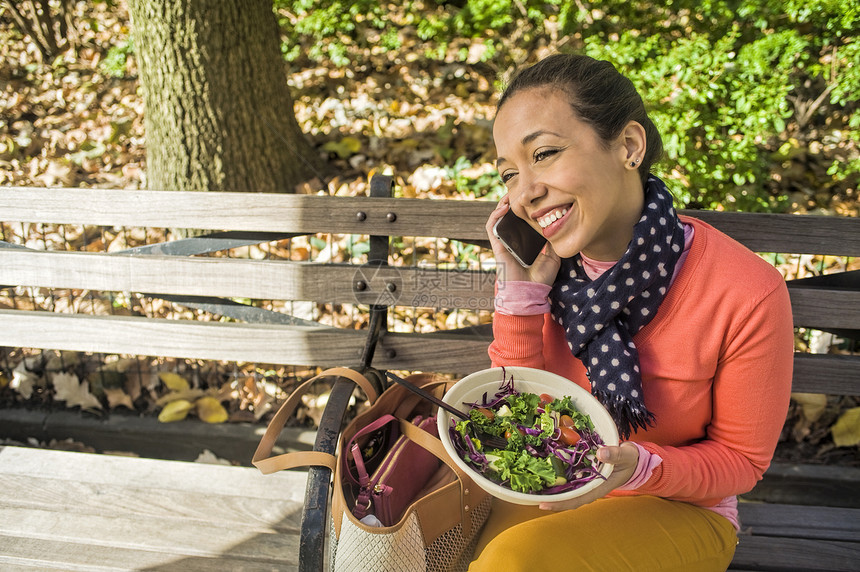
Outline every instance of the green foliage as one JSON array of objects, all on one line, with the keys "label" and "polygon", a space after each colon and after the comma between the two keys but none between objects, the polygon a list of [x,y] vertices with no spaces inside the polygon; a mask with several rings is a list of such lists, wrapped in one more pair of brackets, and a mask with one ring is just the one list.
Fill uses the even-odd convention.
[{"label": "green foliage", "polygon": [[111,47],[102,61],[101,66],[102,71],[108,76],[116,78],[123,78],[126,74],[126,64],[129,56],[134,54],[134,47],[133,40],[130,36],[127,40]]},{"label": "green foliage", "polygon": [[[809,139],[837,141],[840,149],[860,148],[860,114],[856,113],[860,79],[860,5],[854,0],[580,0],[576,3],[559,0],[508,0],[411,1],[397,7],[363,0],[351,4],[333,0],[274,0],[287,38],[287,57],[305,56],[314,62],[325,58],[339,66],[354,65],[359,46],[371,46],[378,51],[420,51],[426,58],[480,65],[497,73],[499,81],[508,76],[516,62],[531,63],[542,48],[581,52],[610,61],[635,83],[664,136],[665,161],[656,167],[669,179],[683,203],[693,207],[775,212],[791,207],[775,171],[790,167],[797,153],[805,153]],[[829,155],[813,185],[839,185],[856,190],[860,167],[856,152]],[[478,197],[493,197],[503,192],[490,173],[472,176],[471,163],[463,156],[448,168],[459,190]],[[469,50],[480,43],[482,50]]]},{"label": "green foliage", "polygon": [[468,158],[461,156],[454,161],[453,165],[447,168],[449,178],[454,181],[458,191],[476,198],[485,197],[494,200],[499,200],[506,192],[505,187],[500,178],[497,171],[483,172],[477,175],[468,171],[474,166]]},{"label": "green foliage", "polygon": [[[798,103],[807,103],[828,89],[832,105],[845,105],[860,86],[857,42],[846,34],[858,26],[858,10],[843,0],[822,0],[810,3],[793,0],[744,1],[733,11],[726,2],[677,2],[672,5],[677,32],[657,29],[661,18],[653,18],[650,23],[642,16],[608,43],[604,32],[584,37],[585,53],[612,62],[636,84],[646,102],[652,103],[652,116],[664,136],[667,163],[683,186],[679,194],[683,203],[698,207],[753,211],[783,210],[789,206],[784,194],[771,192],[772,149],[791,136],[790,130],[804,129],[796,116]],[[836,182],[858,174],[856,162],[834,164],[828,172]],[[600,3],[608,14],[627,9],[625,3],[615,1]]]},{"label": "green foliage", "polygon": [[[339,67],[344,67],[350,64],[349,45],[368,40],[364,35],[367,30],[383,30],[386,26],[385,18],[386,12],[383,4],[369,0],[360,0],[352,2],[343,2],[339,0],[274,0],[274,8],[279,17],[279,22],[289,41],[283,45],[283,52],[288,61],[296,60],[303,52],[303,43],[307,50],[305,55],[313,61],[327,59]],[[387,50],[398,49],[400,45],[396,30],[390,29],[381,34],[380,47]]]}]

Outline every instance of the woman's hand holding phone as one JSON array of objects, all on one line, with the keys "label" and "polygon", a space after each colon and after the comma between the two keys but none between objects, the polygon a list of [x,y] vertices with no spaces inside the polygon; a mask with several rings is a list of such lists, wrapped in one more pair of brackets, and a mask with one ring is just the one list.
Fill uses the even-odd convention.
[{"label": "woman's hand holding phone", "polygon": [[511,253],[501,240],[497,237],[494,231],[496,224],[510,209],[509,197],[505,196],[499,202],[498,206],[491,214],[486,225],[487,232],[497,263],[502,281],[528,281],[542,283],[550,285],[554,282],[560,266],[560,260],[553,250],[551,245],[548,241],[532,264],[527,267],[523,266]]}]

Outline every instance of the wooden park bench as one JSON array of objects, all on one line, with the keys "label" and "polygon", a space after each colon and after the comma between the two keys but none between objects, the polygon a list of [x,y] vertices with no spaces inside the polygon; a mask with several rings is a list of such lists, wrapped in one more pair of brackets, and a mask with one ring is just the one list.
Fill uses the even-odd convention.
[{"label": "wooden park bench", "polygon": [[[106,252],[55,248],[46,240],[25,244],[0,243],[0,287],[56,292],[130,293],[198,309],[195,319],[45,310],[26,307],[0,309],[0,347],[275,364],[353,367],[380,381],[379,370],[428,371],[460,376],[489,366],[486,349],[490,340],[494,271],[483,225],[494,206],[491,202],[391,198],[391,178],[375,177],[369,197],[80,189],[8,188],[0,189],[0,223],[38,229],[72,226],[87,229],[202,229],[203,236]],[[0,567],[93,568],[102,565],[140,569],[210,569],[217,558],[220,568],[321,570],[330,474],[325,467],[264,477],[248,467],[227,467],[5,447],[0,453]],[[829,507],[816,500],[761,502],[754,493],[741,506],[742,533],[732,570],[857,570],[860,559],[860,506],[856,497],[857,471],[775,465],[764,478],[790,481],[791,473],[824,470],[817,483],[846,487],[845,501]],[[860,355],[854,350],[860,328],[860,271],[854,270],[789,281],[795,327],[834,333],[855,345],[844,354],[795,352],[794,391],[860,396]],[[697,211],[693,213],[758,252],[801,256],[801,265],[811,254],[837,260],[860,256],[860,221],[848,218]],[[273,244],[317,233],[354,236],[366,246],[340,261],[286,260],[278,256],[234,257],[201,255],[249,245]],[[316,436],[315,448],[332,451],[354,387],[346,380],[333,380],[334,386]],[[317,324],[311,315],[288,315],[289,305],[264,306],[253,301],[295,301],[357,308],[358,317],[346,325]],[[470,265],[441,265],[432,259],[433,245],[449,245],[472,260]]]}]

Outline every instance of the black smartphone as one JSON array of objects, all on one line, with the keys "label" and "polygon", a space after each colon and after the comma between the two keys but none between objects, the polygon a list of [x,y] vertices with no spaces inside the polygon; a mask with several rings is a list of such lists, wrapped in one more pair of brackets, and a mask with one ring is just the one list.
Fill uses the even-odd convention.
[{"label": "black smartphone", "polygon": [[546,238],[526,221],[516,215],[510,208],[496,223],[493,228],[493,233],[518,262],[524,267],[530,267],[534,262],[546,243]]}]

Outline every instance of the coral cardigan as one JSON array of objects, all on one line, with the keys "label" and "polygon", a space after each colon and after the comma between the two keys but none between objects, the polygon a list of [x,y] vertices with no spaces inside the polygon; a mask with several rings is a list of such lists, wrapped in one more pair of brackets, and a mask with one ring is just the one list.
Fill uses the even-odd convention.
[{"label": "coral cardigan", "polygon": [[[725,498],[750,491],[770,464],[787,411],[791,388],[794,337],[789,297],[783,278],[770,264],[705,222],[682,216],[683,222],[694,226],[695,236],[686,259],[653,320],[634,337],[640,357],[645,404],[657,419],[652,427],[635,432],[630,439],[662,459],[648,480],[634,491],[616,491],[612,494],[648,494],[711,507]],[[513,316],[497,312],[493,323],[494,339],[488,351],[494,366],[524,366],[555,372],[590,390],[583,364],[569,351],[561,328],[549,315]]]}]

